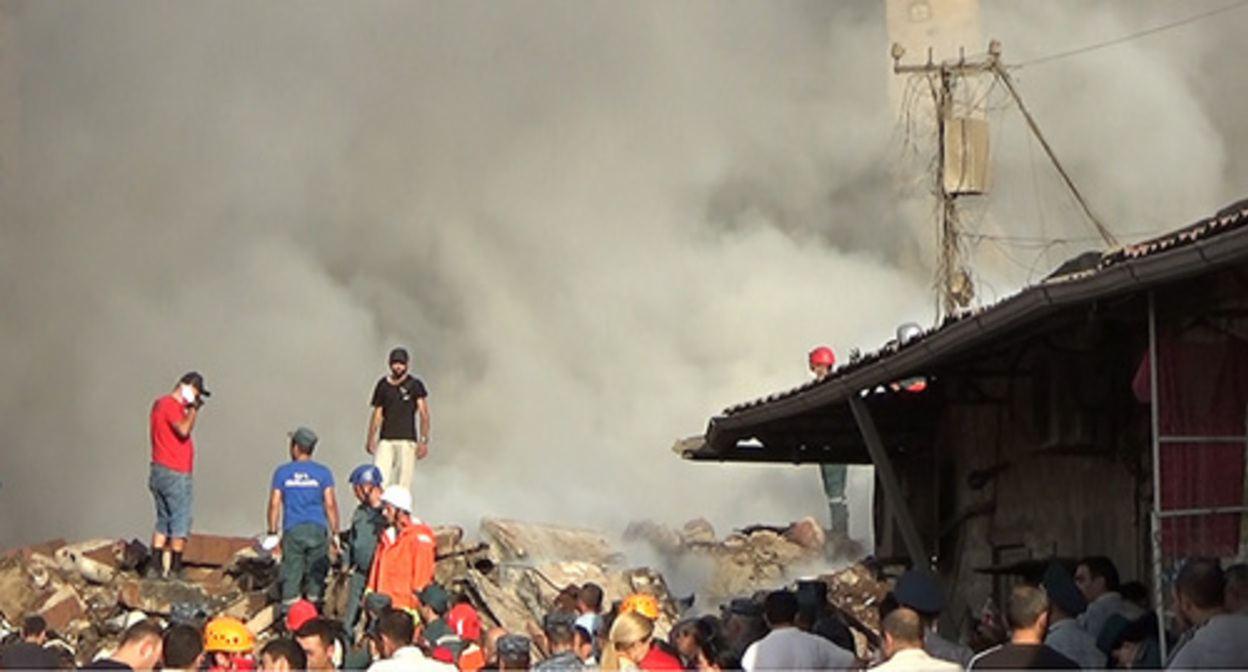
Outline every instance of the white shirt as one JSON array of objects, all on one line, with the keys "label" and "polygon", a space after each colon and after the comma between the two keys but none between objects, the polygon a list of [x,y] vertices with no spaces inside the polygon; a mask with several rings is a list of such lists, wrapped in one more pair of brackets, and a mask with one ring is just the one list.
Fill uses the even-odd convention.
[{"label": "white shirt", "polygon": [[1045,644],[1077,663],[1085,670],[1105,669],[1108,661],[1107,655],[1097,647],[1096,638],[1080,627],[1074,619],[1067,618],[1050,625],[1044,640]]},{"label": "white shirt", "polygon": [[960,672],[964,668],[956,663],[933,657],[923,650],[916,648],[898,650],[885,662],[869,669],[885,672],[913,671],[918,672]]},{"label": "white shirt", "polygon": [[1166,667],[1170,669],[1222,669],[1229,668],[1248,669],[1248,617],[1241,614],[1221,614],[1213,617],[1203,625],[1197,627],[1188,641],[1176,651]]},{"label": "white shirt", "polygon": [[970,648],[962,644],[948,640],[932,630],[928,630],[925,634],[923,648],[930,656],[942,660],[952,662],[964,668],[968,665],[974,654]]},{"label": "white shirt", "polygon": [[855,664],[855,655],[819,636],[810,634],[791,626],[783,626],[772,630],[766,637],[748,646],[742,658],[742,668],[748,672],[771,670],[821,669],[850,670]]},{"label": "white shirt", "polygon": [[1123,600],[1119,593],[1111,591],[1104,593],[1088,604],[1086,611],[1078,617],[1077,621],[1080,626],[1094,638],[1098,637],[1105,623],[1111,615],[1118,614],[1130,621],[1134,621],[1144,615],[1144,611],[1137,605]]},{"label": "white shirt", "polygon": [[368,672],[403,672],[407,671],[426,672],[450,672],[456,669],[454,665],[427,658],[416,646],[405,646],[395,651],[390,658],[373,662],[368,669]]}]

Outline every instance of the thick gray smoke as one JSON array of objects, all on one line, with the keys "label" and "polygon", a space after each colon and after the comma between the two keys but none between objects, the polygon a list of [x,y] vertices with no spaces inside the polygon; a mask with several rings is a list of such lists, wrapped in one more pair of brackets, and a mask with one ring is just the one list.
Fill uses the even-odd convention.
[{"label": "thick gray smoke", "polygon": [[[146,487],[147,408],[185,369],[200,368],[215,393],[197,428],[196,528],[250,534],[261,527],[268,476],[285,454],[285,431],[309,423],[323,436],[319,455],[342,477],[361,458],[369,393],[391,345],[407,344],[432,394],[433,454],[418,466],[414,495],[423,518],[471,525],[482,515],[501,515],[615,527],[644,516],[675,523],[704,514],[720,527],[824,514],[815,469],[684,464],[669,452],[673,439],[700,431],[709,415],[726,405],[805,380],[804,352],[817,343],[875,348],[899,322],[931,317],[928,276],[897,270],[925,227],[894,208],[897,131],[887,100],[887,41],[882,8],[874,3],[618,3],[547,0],[521,3],[103,3],[33,2],[2,5],[18,38],[0,70],[18,82],[20,95],[1,104],[21,125],[4,150],[19,156],[0,241],[4,293],[0,297],[0,546],[47,536],[146,535],[152,516]],[[1210,49],[1190,38],[1138,43],[1100,59],[1073,59],[1019,72],[1020,85],[1108,220],[1130,229],[1165,229],[1226,201],[1224,132],[1208,110],[1216,95],[1189,74]],[[985,13],[985,31],[1006,40],[1008,53],[1040,55],[1133,27],[1138,2],[1035,6],[1010,3]],[[1023,194],[1030,163],[1020,151],[1003,157],[999,181]],[[994,219],[1011,231],[1035,221],[1007,211]],[[1056,227],[1076,226],[1068,209],[1049,214]],[[1016,270],[999,281],[1002,294],[1027,278]]]}]

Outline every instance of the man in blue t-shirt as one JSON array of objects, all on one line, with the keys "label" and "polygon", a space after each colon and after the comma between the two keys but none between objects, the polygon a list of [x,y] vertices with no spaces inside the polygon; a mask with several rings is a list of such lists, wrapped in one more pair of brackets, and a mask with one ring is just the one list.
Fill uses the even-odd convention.
[{"label": "man in blue t-shirt", "polygon": [[274,471],[267,516],[269,537],[265,541],[265,547],[272,549],[276,544],[280,520],[281,572],[281,617],[289,607],[302,596],[316,605],[321,611],[331,555],[338,556],[338,512],[334,492],[333,476],[327,467],[310,459],[318,439],[311,429],[302,426],[290,434],[290,462],[281,465]]}]

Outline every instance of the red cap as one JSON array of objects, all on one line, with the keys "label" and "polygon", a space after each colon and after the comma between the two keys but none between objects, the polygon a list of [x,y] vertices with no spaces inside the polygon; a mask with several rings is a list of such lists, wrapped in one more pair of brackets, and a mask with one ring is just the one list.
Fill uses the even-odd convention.
[{"label": "red cap", "polygon": [[809,362],[811,366],[820,365],[832,366],[835,362],[835,358],[832,350],[826,346],[818,346],[809,353]]},{"label": "red cap", "polygon": [[456,633],[461,639],[471,641],[479,641],[481,633],[481,621],[479,615],[471,605],[465,602],[461,602],[452,607],[445,616],[445,621]]},{"label": "red cap", "polygon": [[288,631],[292,633],[296,631],[306,622],[315,618],[319,615],[317,609],[314,604],[305,599],[300,599],[290,605],[286,615],[285,623]]}]

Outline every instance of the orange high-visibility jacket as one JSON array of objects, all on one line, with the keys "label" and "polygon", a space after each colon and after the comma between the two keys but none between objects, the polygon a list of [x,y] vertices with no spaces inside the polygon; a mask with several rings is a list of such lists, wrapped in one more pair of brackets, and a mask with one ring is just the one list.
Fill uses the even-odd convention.
[{"label": "orange high-visibility jacket", "polygon": [[431,527],[416,519],[412,519],[411,523],[396,534],[394,528],[389,528],[382,532],[371,565],[367,589],[390,596],[394,608],[411,609],[416,607],[418,602],[414,594],[429,584],[433,579],[436,547],[436,539]]}]

